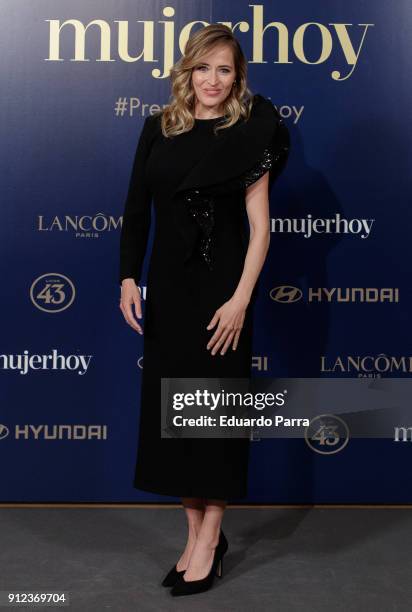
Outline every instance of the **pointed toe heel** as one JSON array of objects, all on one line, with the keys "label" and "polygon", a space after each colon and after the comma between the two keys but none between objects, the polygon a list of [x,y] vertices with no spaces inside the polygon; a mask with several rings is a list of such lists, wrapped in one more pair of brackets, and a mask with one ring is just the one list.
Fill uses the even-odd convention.
[{"label": "pointed toe heel", "polygon": [[228,543],[226,538],[222,531],[220,531],[219,540],[218,544],[215,549],[211,568],[209,573],[203,578],[198,580],[188,581],[184,581],[184,575],[180,576],[174,585],[171,591],[171,595],[176,596],[188,595],[203,592],[211,588],[215,575],[216,575],[222,578],[223,574],[223,557],[228,548]]},{"label": "pointed toe heel", "polygon": [[186,570],[182,570],[180,571],[176,569],[176,564],[168,573],[163,580],[161,584],[164,587],[173,587],[174,585],[177,581],[183,575]]}]

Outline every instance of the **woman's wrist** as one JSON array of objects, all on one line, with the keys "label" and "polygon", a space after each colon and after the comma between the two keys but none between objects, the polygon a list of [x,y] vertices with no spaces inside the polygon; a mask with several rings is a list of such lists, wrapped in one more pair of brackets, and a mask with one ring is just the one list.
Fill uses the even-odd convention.
[{"label": "woman's wrist", "polygon": [[122,280],[122,284],[121,282],[122,286],[124,282],[126,284],[130,281],[136,282],[134,283],[137,284],[135,279],[132,277],[128,277],[123,279]]},{"label": "woman's wrist", "polygon": [[242,305],[246,308],[250,302],[250,298],[251,294],[247,291],[243,290],[236,290],[232,297],[233,301]]}]

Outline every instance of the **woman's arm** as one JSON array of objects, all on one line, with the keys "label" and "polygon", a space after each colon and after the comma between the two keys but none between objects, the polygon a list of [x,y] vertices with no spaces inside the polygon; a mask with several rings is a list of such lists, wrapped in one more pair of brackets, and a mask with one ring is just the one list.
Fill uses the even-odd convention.
[{"label": "woman's arm", "polygon": [[120,259],[119,282],[121,285],[124,278],[134,279],[137,285],[140,279],[150,226],[151,204],[151,193],[144,174],[145,166],[149,150],[149,123],[150,117],[146,117],[138,142],[135,154],[124,208],[122,225],[120,237]]},{"label": "woman's arm", "polygon": [[270,226],[268,189],[269,183],[269,172],[266,172],[263,176],[251,185],[246,191],[246,208],[250,229],[250,238],[244,266],[243,272],[233,297],[248,304],[254,288],[266,258],[270,242]]},{"label": "woman's arm", "polygon": [[122,226],[120,237],[120,257],[119,282],[121,286],[121,293],[120,308],[127,323],[142,335],[143,331],[133,314],[132,307],[133,304],[137,318],[142,318],[140,291],[137,286],[140,280],[144,258],[147,246],[151,219],[151,193],[145,178],[145,166],[149,150],[149,123],[150,117],[147,117],[140,135],[134,158],[127,196],[124,207]]},{"label": "woman's arm", "polygon": [[221,348],[222,356],[233,342],[233,350],[236,350],[244,320],[246,309],[265,260],[270,242],[269,195],[269,172],[267,172],[246,189],[246,207],[250,228],[250,238],[242,274],[236,289],[232,297],[218,309],[206,329],[212,329],[219,320],[218,328],[207,344],[207,349],[212,347],[212,356]]}]

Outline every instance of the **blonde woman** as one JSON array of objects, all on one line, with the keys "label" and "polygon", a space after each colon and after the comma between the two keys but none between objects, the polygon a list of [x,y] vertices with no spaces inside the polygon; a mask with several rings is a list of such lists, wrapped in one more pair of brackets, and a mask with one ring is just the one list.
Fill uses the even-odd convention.
[{"label": "blonde woman", "polygon": [[179,559],[163,580],[163,586],[171,586],[173,595],[185,595],[210,589],[215,575],[222,576],[222,560],[229,544],[220,526],[228,500],[247,497],[249,438],[163,438],[160,432],[160,385],[162,377],[201,378],[249,377],[252,357],[252,314],[258,280],[269,246],[269,194],[272,184],[286,163],[289,145],[288,130],[271,102],[259,94],[253,95],[247,85],[247,63],[238,42],[229,27],[219,24],[212,24],[193,34],[187,42],[184,54],[171,70],[171,102],[159,112],[146,118],[136,151],[124,212],[120,243],[121,311],[127,323],[138,333],[143,334],[141,297],[138,286],[147,245],[153,200],[155,215],[154,241],[148,269],[143,344],[143,363],[139,435],[134,486],[145,491],[181,498],[188,525],[186,545]]}]

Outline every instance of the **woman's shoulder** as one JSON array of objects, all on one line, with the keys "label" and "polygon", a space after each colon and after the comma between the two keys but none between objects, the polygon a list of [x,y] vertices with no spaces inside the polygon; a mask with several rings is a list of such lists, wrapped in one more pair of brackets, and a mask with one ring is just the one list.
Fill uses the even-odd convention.
[{"label": "woman's shoulder", "polygon": [[154,130],[158,127],[160,126],[161,118],[162,114],[162,110],[158,111],[155,112],[155,113],[147,115],[145,119],[145,127],[149,130]]},{"label": "woman's shoulder", "polygon": [[277,120],[281,119],[279,112],[273,104],[271,100],[260,93],[255,93],[252,98],[252,102],[251,117],[264,120],[265,119],[270,121]]},{"label": "woman's shoulder", "polygon": [[161,131],[161,119],[162,111],[157,111],[156,113],[147,115],[144,121],[142,132],[142,138],[147,142],[150,147],[155,139],[157,134]]}]

